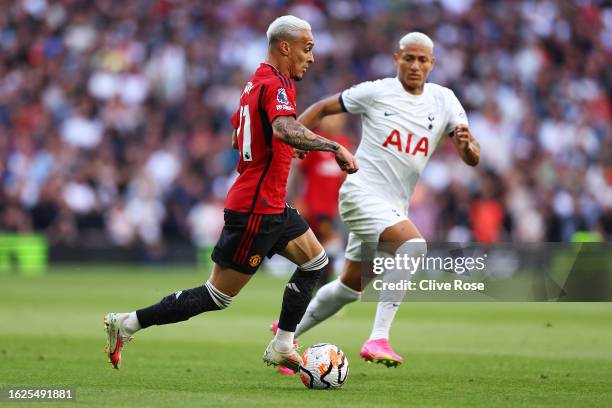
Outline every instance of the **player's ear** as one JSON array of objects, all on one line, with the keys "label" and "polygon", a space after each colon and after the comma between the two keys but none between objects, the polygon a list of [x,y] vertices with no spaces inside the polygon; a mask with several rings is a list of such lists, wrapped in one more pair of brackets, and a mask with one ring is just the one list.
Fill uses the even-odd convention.
[{"label": "player's ear", "polygon": [[279,44],[279,48],[281,55],[286,56],[288,56],[290,51],[290,46],[289,42],[285,40],[281,40]]},{"label": "player's ear", "polygon": [[393,62],[395,66],[397,66],[399,61],[398,62],[399,56],[399,51],[395,51],[392,55]]}]

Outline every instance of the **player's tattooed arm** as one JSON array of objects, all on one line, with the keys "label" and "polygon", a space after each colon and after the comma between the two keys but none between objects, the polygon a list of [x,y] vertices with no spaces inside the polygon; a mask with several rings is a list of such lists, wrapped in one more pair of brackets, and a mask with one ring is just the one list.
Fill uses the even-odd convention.
[{"label": "player's tattooed arm", "polygon": [[452,139],[462,160],[467,164],[471,166],[475,166],[479,163],[480,155],[480,144],[472,134],[467,125],[459,124],[452,133]]},{"label": "player's tattooed arm", "polygon": [[294,118],[290,116],[280,116],[273,121],[272,126],[274,132],[274,136],[293,147],[298,149],[307,151],[312,150],[336,152],[342,147],[337,143],[329,140],[312,132]]},{"label": "player's tattooed arm", "polygon": [[273,135],[282,141],[295,148],[300,150],[307,151],[313,150],[334,152],[335,159],[341,169],[350,174],[355,173],[358,169],[358,165],[354,156],[344,147],[339,144],[314,133],[309,130],[292,116],[279,116],[272,123]]}]

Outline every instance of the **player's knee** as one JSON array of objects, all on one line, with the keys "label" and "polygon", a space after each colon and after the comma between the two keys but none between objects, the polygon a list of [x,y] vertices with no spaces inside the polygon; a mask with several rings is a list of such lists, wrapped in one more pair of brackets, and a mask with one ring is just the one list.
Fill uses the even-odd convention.
[{"label": "player's knee", "polygon": [[[340,299],[346,303],[354,302],[360,299],[362,294],[361,290],[357,290],[356,288],[349,286],[342,282],[339,278],[335,287],[335,295],[336,299]],[[361,289],[361,285],[359,285],[359,289]]]},{"label": "player's knee", "polygon": [[299,265],[298,269],[305,272],[320,272],[329,262],[328,256],[323,248],[320,253],[312,259],[301,265]]},{"label": "player's knee", "polygon": [[402,254],[406,254],[410,256],[416,256],[414,257],[422,256],[426,256],[428,250],[427,243],[423,238],[414,238],[404,242],[398,249],[396,253]]},{"label": "player's knee", "polygon": [[219,310],[224,309],[230,306],[232,301],[233,297],[226,294],[217,289],[210,281],[207,281],[203,287],[207,289],[211,298]]},{"label": "player's knee", "polygon": [[303,264],[299,265],[289,281],[288,286],[291,289],[293,284],[297,290],[296,292],[309,296],[319,280],[322,271],[329,262],[327,255],[323,249],[320,254]]}]

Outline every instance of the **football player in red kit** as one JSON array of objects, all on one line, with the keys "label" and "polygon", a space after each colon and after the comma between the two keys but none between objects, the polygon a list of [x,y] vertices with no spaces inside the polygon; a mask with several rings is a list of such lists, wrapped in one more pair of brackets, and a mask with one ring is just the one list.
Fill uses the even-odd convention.
[{"label": "football player in red kit", "polygon": [[304,151],[315,150],[333,152],[337,163],[344,172],[353,173],[358,169],[354,156],[343,146],[313,133],[296,121],[296,92],[294,80],[300,80],[313,60],[314,42],[309,23],[292,16],[283,16],[275,20],[269,27],[267,33],[269,47],[267,61],[262,63],[247,83],[241,96],[239,107],[231,119],[233,127],[232,144],[240,153],[238,168],[239,176],[229,191],[226,203],[224,228],[212,254],[214,265],[210,278],[204,285],[176,292],[164,297],[159,303],[128,313],[110,313],[105,316],[107,336],[107,353],[113,368],[119,368],[122,349],[136,331],[146,327],[184,321],[201,313],[226,308],[258,269],[264,257],[278,253],[295,263],[298,267],[285,288],[277,333],[264,352],[263,359],[267,364],[280,365],[297,372],[301,359],[294,347],[293,338],[295,330],[305,311],[321,271],[328,262],[327,255],[308,225],[296,210],[285,204],[287,178],[294,148]]}]

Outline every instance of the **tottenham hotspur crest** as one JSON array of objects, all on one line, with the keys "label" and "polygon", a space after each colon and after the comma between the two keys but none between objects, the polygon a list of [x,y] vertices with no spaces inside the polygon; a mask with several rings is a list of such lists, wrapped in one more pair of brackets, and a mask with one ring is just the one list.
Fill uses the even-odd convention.
[{"label": "tottenham hotspur crest", "polygon": [[286,92],[284,88],[279,88],[277,95],[277,101],[282,104],[288,104],[288,98]]},{"label": "tottenham hotspur crest", "polygon": [[433,113],[429,113],[431,114],[428,114],[428,119],[429,123],[428,128],[429,130],[433,129],[433,122],[435,119]]}]

